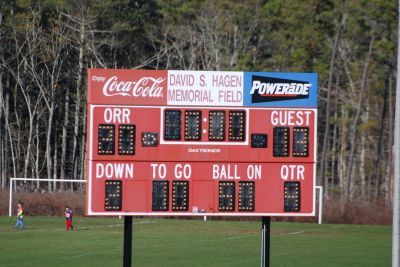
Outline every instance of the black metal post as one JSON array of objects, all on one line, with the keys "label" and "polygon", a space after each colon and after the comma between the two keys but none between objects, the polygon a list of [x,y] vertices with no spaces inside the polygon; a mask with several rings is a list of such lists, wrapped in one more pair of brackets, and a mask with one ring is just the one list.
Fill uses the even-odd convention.
[{"label": "black metal post", "polygon": [[271,218],[269,217],[262,217],[262,229],[261,233],[262,237],[261,252],[261,267],[269,267],[270,265],[270,226]]},{"label": "black metal post", "polygon": [[124,216],[124,243],[123,262],[123,267],[131,267],[132,265],[132,225],[133,217],[131,216]]}]

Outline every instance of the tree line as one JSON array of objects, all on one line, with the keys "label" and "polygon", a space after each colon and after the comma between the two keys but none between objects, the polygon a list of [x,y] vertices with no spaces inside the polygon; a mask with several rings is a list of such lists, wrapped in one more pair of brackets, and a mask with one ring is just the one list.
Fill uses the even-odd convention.
[{"label": "tree line", "polygon": [[[303,72],[317,72],[319,77],[318,146],[318,176],[317,183],[325,187],[325,198],[340,197],[345,200],[382,201],[391,202],[393,167],[393,137],[394,119],[397,23],[397,0],[361,0],[357,1],[335,0],[240,0],[236,1],[220,0],[146,0],[59,0],[0,0],[0,182],[2,189],[7,185],[9,177],[26,177],[58,179],[81,179],[85,177],[86,107],[86,76],[88,68],[123,68]],[[63,190],[65,185],[48,183],[48,191]]]}]

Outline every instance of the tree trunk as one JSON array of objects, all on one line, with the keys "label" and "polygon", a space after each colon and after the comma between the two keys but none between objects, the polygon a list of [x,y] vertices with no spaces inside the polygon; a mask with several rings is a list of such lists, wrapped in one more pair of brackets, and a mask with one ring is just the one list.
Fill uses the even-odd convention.
[{"label": "tree trunk", "polygon": [[[39,179],[40,177],[40,169],[39,165],[40,159],[40,146],[39,148],[40,141],[39,124],[39,117],[37,117],[36,122],[36,128],[35,126],[36,132],[36,153],[35,166],[36,178]],[[40,188],[40,184],[38,180],[36,184],[38,191]]]},{"label": "tree trunk", "polygon": [[[336,121],[333,125],[333,135],[332,139],[331,158],[332,163],[331,166],[331,184],[326,186],[328,187],[324,190],[324,197],[329,200],[330,194],[329,195],[330,190],[329,189],[337,184],[338,180],[338,176],[337,178],[338,173],[337,168],[338,168],[337,164],[338,160],[338,150],[339,142],[338,138],[339,132],[338,134],[339,128],[337,123]],[[338,118],[338,98],[339,92],[338,87],[339,89],[339,77],[337,77],[336,80],[336,97],[334,103],[334,119]],[[340,187],[340,182],[339,185]]]},{"label": "tree trunk", "polygon": [[[333,131],[333,136],[332,145],[331,152],[332,150],[331,161],[332,161],[331,168],[331,184],[329,185],[326,186],[328,187],[324,190],[327,191],[328,191],[328,192],[324,194],[326,199],[329,199],[329,192],[329,188],[334,186],[335,185],[337,170],[337,163],[338,139],[338,128],[336,124],[334,124]],[[335,111],[334,115],[336,119],[337,117],[337,110],[335,107]]]},{"label": "tree trunk", "polygon": [[347,182],[346,177],[347,169],[346,158],[347,148],[347,144],[348,128],[346,120],[348,119],[348,113],[345,109],[344,105],[342,105],[341,109],[342,119],[343,121],[341,127],[341,135],[340,146],[339,161],[338,159],[339,165],[339,171],[338,169],[340,184],[341,198],[347,199],[347,191],[344,189],[347,188]]},{"label": "tree trunk", "polygon": [[[54,100],[55,99],[51,98],[51,102],[49,112],[48,124],[46,140],[46,153],[47,173],[47,177],[49,180],[52,179],[52,166],[51,147],[51,138],[53,122],[54,110]],[[52,193],[52,185],[51,181],[48,181],[48,191]]]},{"label": "tree trunk", "polygon": [[[367,142],[366,141],[366,135],[362,135],[361,137],[361,141],[360,162],[360,176],[361,186],[360,190],[361,190],[360,194],[361,198],[365,201],[368,200],[369,191],[370,187],[370,183],[367,181],[366,172],[366,151]],[[369,119],[369,108],[367,108],[367,111],[365,115],[364,122],[367,122]],[[354,180],[355,179],[351,180],[354,181]]]},{"label": "tree trunk", "polygon": [[[65,98],[64,119],[63,123],[62,140],[61,164],[61,169],[60,178],[61,180],[66,179],[66,163],[67,143],[67,137],[69,122],[69,92],[70,88],[68,83],[66,87]],[[60,182],[60,190],[63,191],[64,189],[64,182]]]},{"label": "tree trunk", "polygon": [[27,151],[25,156],[24,169],[23,176],[24,178],[28,177],[28,170],[30,159],[30,155],[32,143],[33,137],[33,122],[34,118],[32,114],[30,112],[29,117],[30,115],[29,122],[29,131],[28,138]]},{"label": "tree trunk", "polygon": [[[85,147],[87,137],[86,128],[86,121],[87,123],[86,117],[87,111],[87,107],[85,104],[83,112],[83,128],[82,126],[83,132],[82,136],[81,153],[81,172],[80,179],[87,179],[85,178],[86,170],[86,145]],[[81,182],[80,184],[81,190],[83,185]]]},{"label": "tree trunk", "polygon": [[[4,98],[3,89],[4,91],[3,84],[3,75],[4,71],[3,64],[0,64],[0,180],[1,188],[3,189],[5,188],[5,184],[4,161],[4,143],[3,139],[4,139],[3,133],[4,129],[3,120],[3,96]],[[4,58],[2,43],[2,30],[1,32],[2,26],[2,12],[0,9],[0,58],[2,63],[3,61],[3,56]]]},{"label": "tree trunk", "polygon": [[[72,179],[77,179],[79,164],[79,159],[80,151],[79,147],[80,143],[80,116],[81,94],[81,90],[83,77],[84,67],[84,47],[85,29],[84,20],[82,20],[80,27],[80,33],[79,64],[79,68],[77,80],[76,95],[76,102],[74,120],[74,134],[73,157],[73,168],[72,172],[73,174]],[[71,188],[73,191],[73,186]]]},{"label": "tree trunk", "polygon": [[347,185],[348,197],[350,192],[350,186],[352,182],[352,175],[354,159],[353,158],[355,153],[357,136],[358,131],[357,130],[359,120],[362,110],[362,104],[366,88],[367,76],[368,72],[369,62],[371,58],[374,41],[374,35],[372,35],[369,45],[369,48],[366,60],[364,65],[363,74],[361,82],[360,91],[357,107],[356,114],[350,129],[350,151],[348,159],[348,166],[347,179],[348,183]]},{"label": "tree trunk", "polygon": [[388,149],[388,155],[387,166],[385,185],[385,198],[387,205],[391,204],[392,200],[392,192],[391,188],[393,171],[393,144],[394,140],[393,135],[394,128],[393,121],[393,106],[394,108],[393,101],[393,87],[391,75],[389,77],[389,88],[388,99],[389,103],[388,104],[389,116],[388,129],[389,127],[388,133],[389,131],[388,144],[389,142]]},{"label": "tree trunk", "polygon": [[[1,188],[4,189],[5,187],[5,171],[4,166],[5,168],[4,160],[5,162],[4,151],[5,151],[4,144],[4,134],[3,113],[3,101],[4,93],[3,95],[4,90],[3,85],[3,72],[1,66],[0,67],[0,172]],[[1,44],[1,39],[0,42]]]},{"label": "tree trunk", "polygon": [[344,27],[344,23],[345,19],[344,14],[344,1],[345,0],[341,1],[340,13],[338,22],[339,22],[336,33],[332,50],[330,61],[329,74],[327,91],[327,95],[325,115],[325,123],[323,139],[322,148],[320,159],[319,168],[319,181],[324,187],[326,192],[328,181],[327,183],[327,178],[325,174],[326,166],[328,151],[328,147],[330,128],[331,104],[331,100],[334,70],[335,66],[336,54],[338,50],[341,34]]},{"label": "tree trunk", "polygon": [[[15,157],[22,155],[21,151],[21,137],[22,125],[19,112],[20,112],[18,105],[17,107],[18,99],[17,94],[13,94],[14,97],[12,102],[14,107],[13,108],[15,112],[11,113],[15,115],[15,121],[12,122],[12,124],[16,124],[17,125],[16,129],[15,126],[12,133],[13,134],[15,142],[14,149]],[[16,158],[15,163],[16,174],[19,178],[20,173],[21,175],[20,168],[20,162]],[[15,85],[14,88],[14,92],[18,91],[17,90],[17,86],[19,85]],[[19,81],[20,77],[18,77]],[[26,181],[23,182],[26,183]]]},{"label": "tree trunk", "polygon": [[[377,149],[375,167],[375,180],[376,182],[374,192],[374,197],[377,201],[378,200],[380,193],[381,179],[382,155],[383,157],[382,152],[384,148],[384,141],[385,120],[387,109],[387,102],[388,92],[387,88],[385,88],[385,90],[383,100],[383,105],[380,122],[382,124],[380,125],[379,138],[377,144]],[[388,87],[387,83],[386,87]]]},{"label": "tree trunk", "polygon": [[54,148],[53,163],[53,191],[56,192],[57,188],[57,182],[56,182],[58,171],[58,137],[57,133],[58,125],[58,121],[56,118],[54,125],[55,123],[55,129],[53,143]]},{"label": "tree trunk", "polygon": [[14,145],[12,137],[12,134],[13,132],[10,126],[9,118],[10,108],[9,106],[10,98],[8,91],[7,93],[6,91],[5,112],[4,114],[5,120],[6,131],[8,135],[9,143],[11,154],[13,169],[13,177],[17,178],[17,168],[15,154],[14,149]]}]

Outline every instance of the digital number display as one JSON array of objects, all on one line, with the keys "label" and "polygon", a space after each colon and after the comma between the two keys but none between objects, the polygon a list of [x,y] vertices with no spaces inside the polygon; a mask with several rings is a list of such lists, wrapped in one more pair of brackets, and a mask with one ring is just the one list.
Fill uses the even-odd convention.
[{"label": "digital number display", "polygon": [[255,195],[255,183],[253,182],[239,182],[239,192],[238,207],[239,211],[254,211],[254,207],[255,207],[254,203]]},{"label": "digital number display", "polygon": [[229,114],[229,140],[232,141],[244,141],[245,139],[245,112],[243,111],[230,111]]},{"label": "digital number display", "polygon": [[275,127],[273,130],[273,156],[276,157],[288,157],[289,155],[289,128],[287,127]]},{"label": "digital number display", "polygon": [[111,124],[100,124],[98,127],[98,154],[101,155],[113,155],[115,152],[115,126]]},{"label": "digital number display", "polygon": [[295,127],[293,130],[293,156],[296,157],[308,157],[309,155],[309,128],[305,127]]},{"label": "digital number display", "polygon": [[169,182],[167,181],[153,181],[152,186],[152,210],[155,211],[166,211],[168,210],[169,202]]},{"label": "digital number display", "polygon": [[164,139],[167,140],[181,140],[181,111],[179,110],[166,110],[165,113],[165,120],[164,127],[165,125],[164,134]]},{"label": "digital number display", "polygon": [[299,212],[300,210],[300,182],[285,182],[284,185],[284,211],[287,212]]},{"label": "digital number display", "polygon": [[109,181],[105,181],[105,210],[108,211],[117,211],[121,210],[122,206],[122,181],[113,181],[107,180]]},{"label": "digital number display", "polygon": [[172,210],[175,211],[186,211],[188,210],[189,190],[189,182],[187,181],[173,181],[172,184]]},{"label": "digital number display", "polygon": [[234,211],[235,209],[235,183],[233,182],[219,182],[219,211]]},{"label": "digital number display", "polygon": [[201,111],[185,111],[185,140],[190,141],[200,141],[201,139]]},{"label": "digital number display", "polygon": [[135,125],[119,125],[119,146],[118,144],[119,151],[118,151],[120,155],[135,155],[135,147],[136,129]]},{"label": "digital number display", "polygon": [[225,111],[210,111],[209,114],[209,140],[212,141],[224,141],[225,139],[226,114]]}]

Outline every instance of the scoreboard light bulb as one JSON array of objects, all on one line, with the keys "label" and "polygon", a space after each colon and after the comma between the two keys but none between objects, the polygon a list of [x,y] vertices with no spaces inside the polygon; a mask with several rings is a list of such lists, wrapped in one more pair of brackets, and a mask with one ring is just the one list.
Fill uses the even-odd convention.
[{"label": "scoreboard light bulb", "polygon": [[225,139],[225,133],[226,115],[225,111],[210,111],[209,114],[209,140],[212,141],[224,141]]},{"label": "scoreboard light bulb", "polygon": [[289,155],[289,137],[290,131],[288,127],[274,127],[273,132],[273,156],[276,157],[288,157]]},{"label": "scoreboard light bulb", "polygon": [[244,141],[245,139],[245,112],[243,111],[230,111],[229,116],[229,140],[232,141]]},{"label": "scoreboard light bulb", "polygon": [[308,157],[309,155],[309,128],[307,127],[297,127],[293,128],[293,156],[296,157]]},{"label": "scoreboard light bulb", "polygon": [[197,110],[192,110],[194,111],[185,111],[185,140],[190,141],[200,141],[201,139],[201,132],[202,134],[201,127],[201,111]]},{"label": "scoreboard light bulb", "polygon": [[287,212],[299,212],[300,210],[300,182],[284,182],[284,211]]},{"label": "scoreboard light bulb", "polygon": [[181,111],[179,110],[165,110],[164,123],[164,139],[168,141],[177,140],[181,140]]},{"label": "scoreboard light bulb", "polygon": [[115,153],[114,149],[115,145],[114,134],[115,136],[115,126],[112,124],[100,124],[98,127],[98,154],[101,155],[112,155]]},{"label": "scoreboard light bulb", "polygon": [[156,132],[142,132],[142,139],[141,137],[142,143],[142,147],[157,147],[159,142],[158,135],[158,133]]}]

